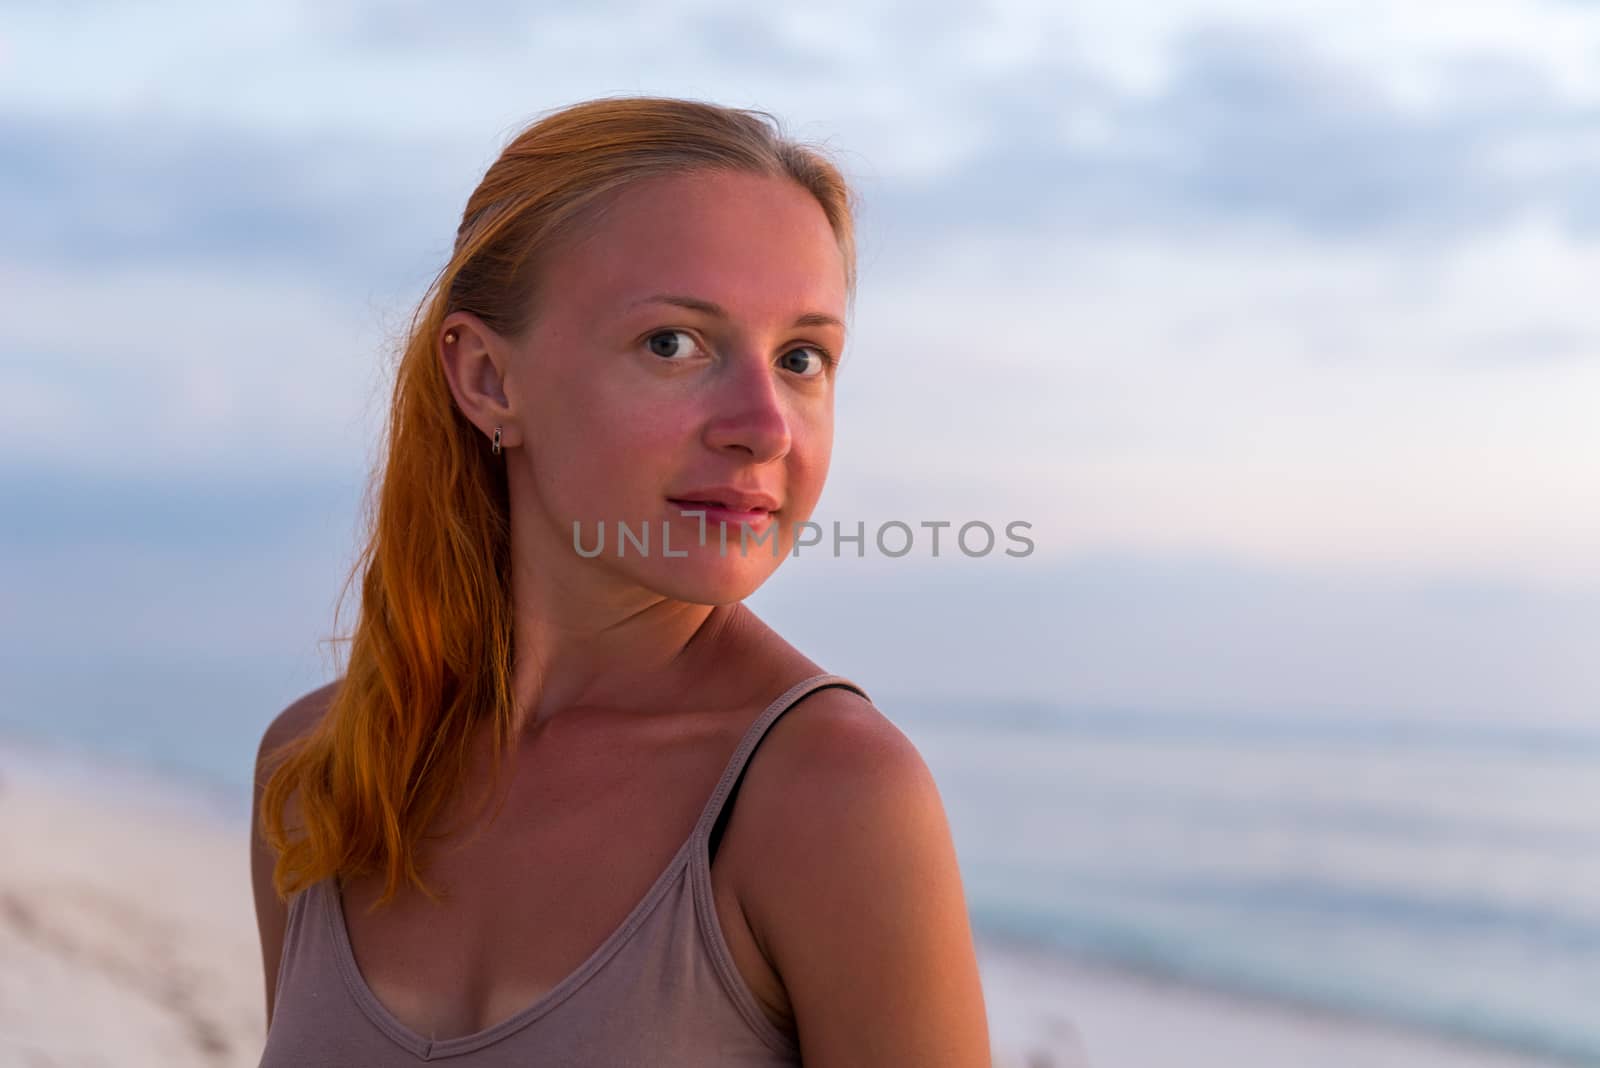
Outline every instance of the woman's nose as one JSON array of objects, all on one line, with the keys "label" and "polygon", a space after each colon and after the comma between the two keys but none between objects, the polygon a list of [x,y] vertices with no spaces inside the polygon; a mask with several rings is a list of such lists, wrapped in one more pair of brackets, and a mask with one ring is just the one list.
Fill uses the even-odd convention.
[{"label": "woman's nose", "polygon": [[787,453],[791,444],[789,414],[774,370],[761,358],[729,360],[713,398],[713,410],[706,427],[705,440],[714,449],[743,451],[756,463],[778,459]]}]

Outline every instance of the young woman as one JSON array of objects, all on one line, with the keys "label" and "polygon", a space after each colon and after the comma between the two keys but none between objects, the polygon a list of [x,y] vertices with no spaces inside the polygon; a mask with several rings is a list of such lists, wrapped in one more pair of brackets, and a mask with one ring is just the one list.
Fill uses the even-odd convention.
[{"label": "young woman", "polygon": [[468,201],[451,257],[420,306],[397,369],[387,447],[359,572],[362,598],[343,678],[296,701],[267,728],[259,754],[252,861],[267,992],[266,1068],[407,1065],[444,1058],[461,1067],[774,1065],[974,1068],[991,1063],[985,1010],[959,872],[940,796],[919,752],[852,681],[825,672],[740,603],[776,570],[817,502],[830,464],[835,389],[856,279],[850,189],[825,155],[782,138],[771,115],[667,98],[593,100],[546,116],[510,142]]}]

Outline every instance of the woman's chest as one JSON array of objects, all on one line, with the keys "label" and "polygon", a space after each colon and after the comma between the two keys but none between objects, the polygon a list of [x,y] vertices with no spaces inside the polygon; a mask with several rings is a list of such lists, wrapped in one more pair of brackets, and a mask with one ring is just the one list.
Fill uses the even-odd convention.
[{"label": "woman's chest", "polygon": [[[497,814],[491,805],[475,823],[460,808],[438,821],[445,831],[422,851],[425,879],[443,898],[436,904],[409,885],[376,911],[368,908],[382,893],[382,878],[374,874],[347,881],[338,893],[347,939],[354,962],[373,997],[407,1029],[441,1040],[478,1033],[537,1005],[606,948],[637,913],[688,845],[736,738],[613,754],[615,759],[552,771],[548,763],[520,769]],[[760,835],[727,835],[705,875],[710,906],[704,919],[685,908],[682,926],[708,922],[769,1021],[788,1031],[789,1015],[781,980],[765,958],[740,902],[740,873],[759,861]]]}]

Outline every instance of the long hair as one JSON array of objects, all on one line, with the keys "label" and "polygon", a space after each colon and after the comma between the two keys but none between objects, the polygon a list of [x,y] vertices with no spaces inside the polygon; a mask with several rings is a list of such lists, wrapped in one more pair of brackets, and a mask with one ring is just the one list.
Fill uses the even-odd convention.
[{"label": "long hair", "polygon": [[[338,599],[334,623],[355,578],[362,579],[359,615],[348,643],[348,665],[323,716],[312,728],[264,756],[271,769],[261,795],[261,833],[276,855],[272,882],[281,899],[329,876],[384,871],[386,904],[406,881],[437,902],[422,876],[418,849],[422,835],[467,781],[471,737],[487,723],[493,740],[495,783],[514,731],[513,654],[509,502],[505,466],[454,403],[436,344],[444,318],[467,310],[503,336],[517,336],[537,314],[536,278],[565,238],[594,221],[612,193],[652,176],[717,169],[791,179],[821,204],[845,259],[847,301],[855,296],[854,195],[837,166],[820,149],[788,139],[770,113],[673,98],[622,97],[591,100],[547,114],[516,134],[488,170],[466,204],[451,255],[418,304],[398,354],[382,464],[373,471],[364,501],[365,537]],[[300,816],[293,838],[286,826],[284,805],[294,796]]]}]

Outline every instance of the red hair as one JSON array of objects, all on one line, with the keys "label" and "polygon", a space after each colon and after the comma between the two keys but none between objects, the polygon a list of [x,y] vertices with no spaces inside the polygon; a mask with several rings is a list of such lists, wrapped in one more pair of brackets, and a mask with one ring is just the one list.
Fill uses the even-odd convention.
[{"label": "red hair", "polygon": [[[332,875],[385,871],[384,904],[408,881],[436,901],[418,865],[418,840],[467,780],[469,741],[478,726],[490,725],[497,782],[514,721],[509,501],[504,465],[454,403],[435,344],[443,319],[456,311],[468,311],[505,336],[519,335],[537,313],[537,273],[567,236],[595,220],[609,195],[647,177],[711,169],[787,178],[810,192],[821,205],[844,255],[848,301],[855,296],[854,196],[834,162],[815,148],[787,139],[772,114],[673,98],[627,97],[586,101],[548,114],[517,134],[486,173],[466,204],[451,256],[420,301],[400,351],[387,427],[386,460],[369,481],[365,505],[367,537],[338,597],[341,608],[357,574],[362,578],[359,616],[348,643],[348,664],[329,706],[314,727],[266,755],[272,767],[261,796],[261,832],[276,854],[272,883],[282,898]],[[283,809],[293,796],[301,823],[291,838]]]}]

